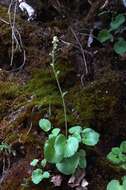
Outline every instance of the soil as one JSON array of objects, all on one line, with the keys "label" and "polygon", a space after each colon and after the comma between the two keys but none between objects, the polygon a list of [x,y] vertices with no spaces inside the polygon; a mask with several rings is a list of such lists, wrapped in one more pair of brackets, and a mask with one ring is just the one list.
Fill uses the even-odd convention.
[{"label": "soil", "polygon": [[[16,25],[21,36],[23,45],[20,51],[15,49],[13,63],[14,64],[10,65],[12,46],[10,25],[3,21],[8,21],[7,8],[0,4],[0,100],[0,142],[10,144],[16,155],[0,152],[0,190],[48,190],[59,189],[68,190],[72,189],[67,184],[70,176],[62,176],[63,180],[61,187],[55,187],[51,182],[43,181],[38,185],[34,185],[31,181],[31,175],[33,168],[30,163],[34,158],[43,159],[43,146],[46,136],[39,127],[38,123],[41,118],[46,117],[52,122],[54,126],[59,127],[64,131],[64,117],[62,103],[54,75],[50,66],[51,58],[49,54],[52,50],[52,42],[53,36],[58,36],[59,42],[59,50],[57,54],[56,68],[60,71],[59,80],[63,90],[68,92],[65,97],[67,108],[68,126],[78,124],[85,128],[86,124],[100,133],[100,141],[94,148],[85,147],[87,158],[86,179],[89,183],[88,190],[106,190],[108,182],[112,179],[119,179],[126,174],[126,171],[114,165],[108,161],[106,157],[112,147],[119,146],[122,141],[126,140],[126,74],[125,55],[121,56],[117,55],[113,49],[113,42],[109,42],[102,44],[96,38],[100,30],[109,26],[112,17],[116,14],[121,13],[125,13],[125,7],[118,1],[108,1],[104,8],[100,8],[104,5],[104,0],[86,1],[88,0],[58,1],[43,1],[39,0],[36,5],[32,0],[28,2],[35,6],[38,13],[37,18],[31,22],[26,21],[26,16],[17,13],[16,18]],[[46,166],[53,175],[59,175],[55,168],[51,166]],[[88,45],[89,36],[91,32],[94,37],[91,45]],[[117,35],[125,37],[125,29],[124,31]],[[26,60],[24,63],[24,51],[25,50]]]}]

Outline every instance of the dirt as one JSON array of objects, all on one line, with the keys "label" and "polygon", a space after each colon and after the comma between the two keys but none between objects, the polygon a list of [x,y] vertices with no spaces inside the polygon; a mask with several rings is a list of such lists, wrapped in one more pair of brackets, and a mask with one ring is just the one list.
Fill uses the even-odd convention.
[{"label": "dirt", "polygon": [[[107,160],[106,156],[114,146],[119,146],[122,141],[126,139],[126,129],[125,125],[126,121],[126,75],[125,56],[122,57],[114,53],[112,43],[101,44],[95,37],[90,48],[87,44],[88,37],[93,29],[93,36],[96,36],[100,30],[108,25],[113,12],[121,13],[125,12],[124,6],[117,1],[109,1],[105,8],[102,10],[103,1],[98,0],[92,1],[52,1],[43,2],[39,1],[36,7],[38,11],[38,15],[36,19],[29,23],[26,18],[18,13],[16,17],[16,21],[17,27],[21,35],[24,49],[26,54],[26,61],[23,65],[23,52],[15,51],[13,63],[14,64],[10,65],[11,53],[11,33],[10,26],[4,22],[0,20],[0,114],[0,142],[5,142],[11,145],[16,154],[15,157],[12,153],[7,155],[0,153],[0,185],[1,190],[35,190],[72,189],[67,185],[69,177],[62,176],[63,180],[61,188],[54,187],[52,183],[44,181],[38,185],[34,185],[31,181],[31,174],[33,169],[29,164],[34,158],[43,159],[43,152],[42,148],[46,137],[39,127],[38,124],[40,118],[46,117],[50,119],[54,126],[59,127],[64,131],[64,117],[61,98],[58,91],[56,82],[50,65],[51,61],[49,54],[52,49],[52,39],[55,34],[60,40],[56,66],[60,73],[59,80],[63,90],[69,92],[65,97],[67,108],[68,124],[71,126],[77,124],[84,126],[88,123],[88,125],[100,133],[100,139],[99,144],[92,148],[86,147],[87,157],[86,179],[89,183],[88,190],[105,190],[109,181],[114,178],[119,179],[125,175],[126,171],[113,165]],[[8,22],[7,8],[2,5],[0,8],[0,17]],[[52,166],[46,166],[53,174],[59,174]],[[102,11],[108,11],[109,15],[98,16]],[[88,73],[86,70],[84,58],[85,56]],[[5,167],[3,172],[3,159],[5,162]],[[98,23],[100,27],[96,27]],[[30,1],[35,5],[35,2]]]}]

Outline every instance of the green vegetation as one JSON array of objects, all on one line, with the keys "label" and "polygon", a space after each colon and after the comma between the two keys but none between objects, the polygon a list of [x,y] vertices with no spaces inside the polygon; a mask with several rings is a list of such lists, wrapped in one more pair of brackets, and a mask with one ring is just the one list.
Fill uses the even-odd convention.
[{"label": "green vegetation", "polygon": [[126,176],[124,176],[123,178],[122,176],[121,182],[122,180],[121,184],[119,180],[111,180],[108,184],[107,186],[107,190],[125,190],[126,188]]},{"label": "green vegetation", "polygon": [[51,128],[51,124],[49,120],[46,119],[42,119],[39,121],[39,125],[41,129],[42,129],[46,132],[48,132]]},{"label": "green vegetation", "polygon": [[[52,128],[52,126],[49,120],[45,119],[41,119],[39,123],[40,128],[45,132],[48,132],[48,139],[46,141],[44,145],[44,159],[41,163],[41,165],[45,167],[45,165],[46,161],[51,164],[55,164],[56,168],[62,173],[66,175],[70,175],[75,173],[77,168],[86,168],[86,154],[85,150],[81,148],[83,146],[81,145],[93,146],[97,144],[99,140],[99,133],[95,132],[93,129],[89,128],[82,129],[82,127],[80,126],[75,126],[70,128],[68,137],[67,137],[61,132],[59,128]],[[32,178],[33,183],[37,184],[45,178],[48,178],[50,175],[46,172],[48,171],[42,172],[44,171],[39,168],[38,168],[34,170],[33,169]],[[31,163],[32,167],[37,165],[39,161],[38,159],[34,159]]]},{"label": "green vegetation", "polygon": [[6,143],[2,142],[0,145],[0,152],[5,153],[7,156],[7,154],[11,154],[11,153],[15,156],[16,153],[15,152],[12,148],[11,145],[10,145]]},{"label": "green vegetation", "polygon": [[126,169],[126,141],[123,141],[120,146],[121,147],[116,147],[112,148],[111,152],[107,155],[107,159],[111,161],[113,164],[118,166],[124,169]]},{"label": "green vegetation", "polygon": [[53,44],[53,48],[51,53],[50,54],[52,58],[52,61],[50,65],[52,66],[52,69],[57,83],[58,89],[60,93],[62,101],[63,108],[64,114],[64,120],[65,124],[66,136],[67,134],[67,119],[66,106],[65,102],[64,97],[67,93],[68,92],[63,92],[63,91],[60,84],[58,76],[60,72],[59,70],[56,70],[55,65],[57,52],[58,50],[58,43],[59,41],[56,35],[55,37],[54,35],[52,43]]},{"label": "green vegetation", "polygon": [[120,55],[124,55],[122,54],[126,53],[126,43],[125,39],[120,37],[116,37],[116,34],[120,32],[119,30],[123,27],[124,27],[123,25],[125,22],[125,15],[123,14],[119,14],[113,19],[112,20],[110,24],[110,27],[108,29],[104,29],[99,32],[97,39],[102,43],[104,43],[108,41],[114,42],[113,48],[116,53]]},{"label": "green vegetation", "polygon": [[45,171],[43,173],[43,170],[38,168],[39,169],[34,170],[32,174],[32,180],[34,184],[38,184],[44,179],[46,179],[50,177],[50,176],[49,172]]},{"label": "green vegetation", "polygon": [[43,169],[46,165],[46,161],[44,158],[41,162],[37,159],[35,159],[29,164],[34,167],[37,166],[38,166],[38,168],[34,170],[33,169],[32,176],[32,181],[34,184],[38,184],[44,179],[46,179],[50,177],[50,173],[47,171],[43,171]]}]

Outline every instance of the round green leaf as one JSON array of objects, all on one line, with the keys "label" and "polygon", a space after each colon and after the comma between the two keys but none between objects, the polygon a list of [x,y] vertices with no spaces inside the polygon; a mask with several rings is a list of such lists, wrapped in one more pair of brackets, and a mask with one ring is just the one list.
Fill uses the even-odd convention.
[{"label": "round green leaf", "polygon": [[66,137],[62,134],[61,134],[57,136],[55,142],[54,146],[56,154],[59,155],[61,155],[62,159],[64,156],[64,154],[66,142]]},{"label": "round green leaf", "polygon": [[93,146],[97,144],[99,140],[100,135],[98,135],[100,134],[94,131],[94,130],[90,128],[87,128],[83,130],[82,135],[82,143],[90,146]]},{"label": "round green leaf", "polygon": [[112,152],[110,152],[107,156],[108,161],[109,160],[114,164],[120,164],[121,160],[120,162],[119,154],[115,154]]},{"label": "round green leaf", "polygon": [[104,29],[100,31],[97,38],[101,43],[103,43],[107,41],[112,39],[113,37],[110,32],[106,29]]},{"label": "round green leaf", "polygon": [[80,126],[73,126],[75,127],[71,127],[69,130],[69,133],[72,134],[76,133],[80,134],[82,130],[82,127]]},{"label": "round green leaf", "polygon": [[47,160],[45,159],[44,158],[41,162],[41,166],[44,168],[46,166]]},{"label": "round green leaf", "polygon": [[34,184],[38,184],[42,181],[43,177],[43,173],[42,175],[43,171],[41,169],[37,169],[33,171],[32,174],[32,181]]},{"label": "round green leaf", "polygon": [[123,183],[123,188],[126,189],[126,177],[125,175],[122,179]]},{"label": "round green leaf", "polygon": [[60,129],[58,128],[54,128],[51,133],[52,133],[53,136],[57,136],[60,132]]},{"label": "round green leaf", "polygon": [[123,141],[120,146],[120,150],[124,153],[126,153],[126,141]]},{"label": "round green leaf", "polygon": [[47,161],[51,163],[58,163],[59,162],[63,159],[63,155],[60,155],[62,154],[57,152],[59,151],[56,152],[54,147],[55,143],[56,137],[52,136],[54,137],[49,138],[46,142],[44,148],[44,156]]},{"label": "round green leaf", "polygon": [[115,30],[119,28],[125,21],[125,16],[122,14],[118,14],[112,21],[110,24],[111,30]]},{"label": "round green leaf", "polygon": [[119,38],[117,42],[115,42],[114,46],[114,50],[117,54],[122,55],[125,53],[126,53],[126,42],[123,38]]},{"label": "round green leaf", "polygon": [[48,171],[44,171],[43,174],[43,179],[46,179],[50,177],[50,173]]},{"label": "round green leaf", "polygon": [[119,156],[120,162],[126,163],[126,155],[122,153],[120,153]]},{"label": "round green leaf", "polygon": [[77,151],[79,146],[79,142],[78,142],[77,138],[76,138],[72,136],[71,136],[67,139],[65,148],[64,157],[67,158],[73,156]]},{"label": "round green leaf", "polygon": [[111,151],[107,156],[107,158],[114,164],[118,164],[116,165],[123,163],[121,162],[125,162],[126,156],[123,154],[122,153],[120,148],[118,147],[114,147],[114,149],[113,147]]},{"label": "round green leaf", "polygon": [[126,176],[125,176],[121,178],[121,183],[117,180],[111,180],[107,186],[107,190],[126,190]]},{"label": "round green leaf", "polygon": [[51,128],[51,122],[47,119],[40,119],[39,124],[40,127],[43,131],[48,132]]},{"label": "round green leaf", "polygon": [[78,133],[73,133],[75,134],[71,135],[77,139],[80,144],[81,141],[81,135]]},{"label": "round green leaf", "polygon": [[57,163],[56,166],[58,170],[62,173],[66,175],[70,175],[74,173],[75,173],[76,170],[78,166],[79,162],[79,158],[78,154],[75,154],[75,155],[69,158],[64,159],[61,163]]},{"label": "round green leaf", "polygon": [[114,155],[119,155],[121,153],[121,149],[118,147],[113,147],[111,151]]},{"label": "round green leaf", "polygon": [[32,160],[33,161],[29,164],[32,166],[36,166],[39,161],[38,159],[36,159]]},{"label": "round green leaf", "polygon": [[118,180],[113,180],[109,182],[107,186],[107,190],[124,190],[120,184]]}]

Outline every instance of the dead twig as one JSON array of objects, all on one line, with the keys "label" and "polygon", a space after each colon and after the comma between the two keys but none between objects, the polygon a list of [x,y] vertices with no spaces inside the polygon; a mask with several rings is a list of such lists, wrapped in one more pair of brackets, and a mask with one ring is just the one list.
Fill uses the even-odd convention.
[{"label": "dead twig", "polygon": [[85,74],[84,73],[83,74],[81,78],[81,82],[84,87],[83,81],[84,77],[84,75],[86,75],[84,74],[88,75],[88,68],[86,59],[85,55],[84,50],[76,34],[72,27],[70,27],[70,29],[72,33],[73,34],[75,39],[76,39],[78,45],[79,45],[82,56],[84,67],[85,69]]},{"label": "dead twig", "polygon": [[9,25],[10,23],[5,20],[4,19],[0,17],[0,21],[4,22],[5,24]]},{"label": "dead twig", "polygon": [[14,0],[11,0],[8,10],[9,19],[9,23],[11,28],[11,38],[12,42],[11,53],[11,61],[10,65],[12,66],[13,65],[14,57],[15,52],[18,51],[23,52],[23,62],[21,66],[19,68],[15,69],[15,71],[19,70],[21,68],[25,65],[26,59],[26,55],[23,44],[20,32],[19,31],[16,26],[16,20],[17,4],[18,4],[17,0],[16,1],[14,6],[14,10],[13,14],[11,11],[14,1]]},{"label": "dead twig", "polygon": [[109,1],[110,0],[105,0],[104,4],[102,5],[100,9],[103,9],[108,5]]}]

